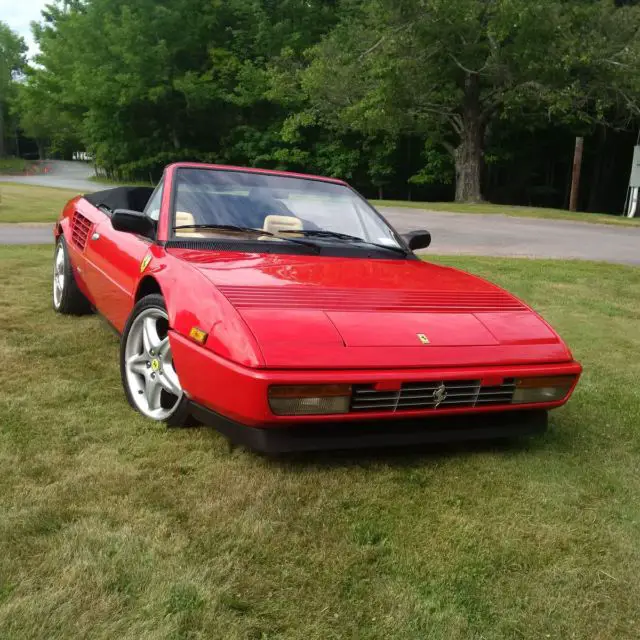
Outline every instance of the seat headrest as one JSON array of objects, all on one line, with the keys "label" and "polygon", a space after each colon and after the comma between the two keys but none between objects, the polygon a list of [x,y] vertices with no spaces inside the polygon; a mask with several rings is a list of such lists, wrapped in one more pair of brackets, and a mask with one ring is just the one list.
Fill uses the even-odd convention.
[{"label": "seat headrest", "polygon": [[[175,218],[175,226],[177,227],[197,224],[194,217],[190,212],[184,211],[176,211]],[[201,238],[206,236],[198,230],[194,229],[182,229],[180,230],[176,230],[176,236],[181,237],[192,237]]]},{"label": "seat headrest", "polygon": [[264,220],[263,230],[266,232],[276,234],[280,231],[288,230],[295,231],[299,231],[303,229],[303,224],[301,220],[293,216],[273,215],[267,215]]}]

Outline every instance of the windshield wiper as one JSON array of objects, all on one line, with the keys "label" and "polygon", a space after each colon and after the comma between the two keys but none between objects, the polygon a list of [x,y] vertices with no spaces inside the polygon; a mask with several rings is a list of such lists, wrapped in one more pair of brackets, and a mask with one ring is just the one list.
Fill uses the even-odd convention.
[{"label": "windshield wiper", "polygon": [[[278,239],[279,235],[263,230],[250,227],[245,227],[233,225],[219,224],[190,224],[188,225],[181,225],[172,227],[174,231],[185,229],[203,229],[240,232],[256,234],[262,236],[266,236]],[[319,248],[316,244],[302,240],[291,238],[279,238],[289,242],[299,244],[313,249],[319,253]]]},{"label": "windshield wiper", "polygon": [[367,242],[358,237],[350,235],[332,231],[320,229],[309,229],[305,230],[288,229],[280,231],[280,233],[295,233],[307,236],[330,237],[352,241]]},{"label": "windshield wiper", "polygon": [[232,225],[220,224],[190,224],[186,225],[173,226],[173,230],[188,229],[200,229],[223,230],[258,233],[261,235],[273,236],[274,234],[255,228]]},{"label": "windshield wiper", "polygon": [[379,248],[389,250],[400,254],[404,256],[408,255],[406,250],[399,246],[392,246],[370,242],[359,237],[332,231],[319,229],[299,230],[290,229],[280,231],[281,234],[299,234],[314,237],[321,237],[334,238],[354,243],[360,243],[365,244]]}]

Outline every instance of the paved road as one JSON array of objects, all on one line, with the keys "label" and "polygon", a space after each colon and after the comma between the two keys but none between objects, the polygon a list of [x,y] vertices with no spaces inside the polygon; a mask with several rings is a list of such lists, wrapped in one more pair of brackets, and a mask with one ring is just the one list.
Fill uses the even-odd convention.
[{"label": "paved road", "polygon": [[82,162],[60,161],[51,161],[46,163],[47,173],[44,173],[32,176],[0,176],[0,182],[12,182],[26,184],[64,188],[76,190],[82,193],[92,192],[101,188],[100,184],[89,180],[95,174],[92,166],[87,163]]},{"label": "paved road", "polygon": [[[432,233],[433,243],[425,253],[500,256],[515,256],[586,259],[640,265],[640,228],[605,225],[555,220],[487,215],[447,213],[396,207],[381,207],[381,211],[398,231],[403,232],[420,228],[427,229]],[[76,162],[52,162],[50,174],[10,179],[24,183],[73,188],[81,192],[91,192],[101,187],[88,179],[93,173],[89,165]],[[0,244],[35,243],[48,243],[52,241],[51,225],[6,225],[0,225]]]},{"label": "paved road", "polygon": [[48,244],[53,242],[53,226],[50,222],[45,224],[31,224],[27,225],[11,224],[0,224],[0,245],[5,244]]},{"label": "paved road", "polygon": [[398,207],[387,207],[380,210],[399,232],[423,227],[431,232],[433,240],[427,253],[480,255],[495,256],[521,256],[543,258],[583,259],[640,265],[640,227],[628,227],[546,219],[520,218],[497,215],[463,214],[424,211]]}]

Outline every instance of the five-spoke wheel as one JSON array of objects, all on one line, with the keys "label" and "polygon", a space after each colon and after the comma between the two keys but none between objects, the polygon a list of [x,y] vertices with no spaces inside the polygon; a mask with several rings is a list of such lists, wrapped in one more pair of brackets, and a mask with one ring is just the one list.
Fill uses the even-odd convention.
[{"label": "five-spoke wheel", "polygon": [[140,413],[153,420],[164,421],[173,426],[179,426],[185,424],[188,415],[187,408],[188,403],[182,389],[174,363],[169,340],[169,319],[163,299],[159,294],[151,294],[136,304],[123,334],[121,350],[121,368],[123,384],[129,401]]},{"label": "five-spoke wheel", "polygon": [[57,313],[80,315],[91,311],[91,305],[79,288],[74,275],[74,271],[70,260],[67,247],[64,236],[60,236],[57,241],[54,254],[53,267],[53,308]]},{"label": "five-spoke wheel", "polygon": [[65,282],[65,255],[63,243],[57,243],[54,259],[53,286],[53,303],[55,309],[59,309],[61,305]]},{"label": "five-spoke wheel", "polygon": [[156,308],[149,308],[140,313],[133,322],[126,341],[125,354],[126,379],[132,395],[140,412],[149,417],[158,420],[164,420],[170,416],[179,404],[183,394],[174,366],[168,336],[168,316],[163,310]]}]

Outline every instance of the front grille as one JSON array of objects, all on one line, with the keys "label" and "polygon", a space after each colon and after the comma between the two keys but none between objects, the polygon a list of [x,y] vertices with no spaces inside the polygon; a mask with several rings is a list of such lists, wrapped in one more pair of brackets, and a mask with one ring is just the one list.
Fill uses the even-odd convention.
[{"label": "front grille", "polygon": [[72,237],[72,242],[81,250],[83,250],[86,244],[89,231],[91,227],[91,223],[89,219],[76,211],[73,217],[71,229]]},{"label": "front grille", "polygon": [[351,412],[398,412],[412,410],[436,410],[450,408],[469,408],[494,405],[510,404],[515,390],[515,379],[507,378],[498,386],[482,386],[480,380],[452,380],[402,383],[400,390],[392,391],[377,391],[373,385],[354,385],[352,393]]}]

